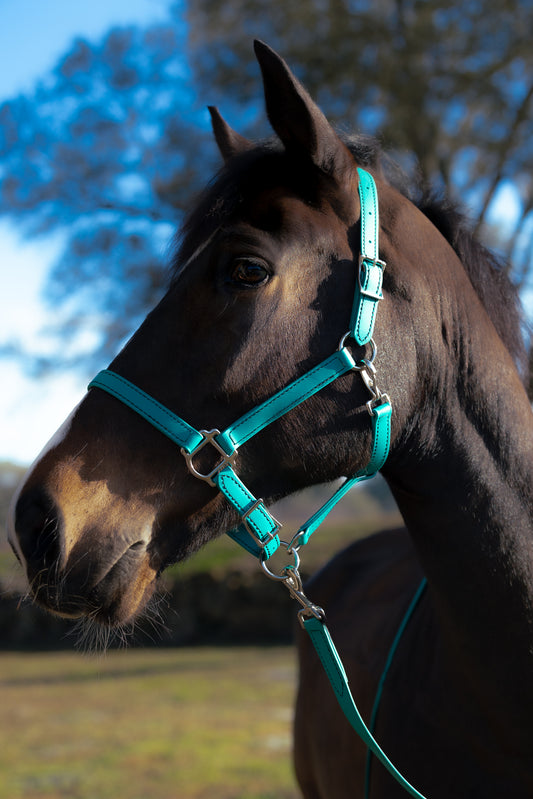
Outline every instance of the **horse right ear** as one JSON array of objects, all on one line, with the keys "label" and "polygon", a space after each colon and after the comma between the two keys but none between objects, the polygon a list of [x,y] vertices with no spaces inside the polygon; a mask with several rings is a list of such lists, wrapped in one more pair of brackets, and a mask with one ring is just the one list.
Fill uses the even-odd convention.
[{"label": "horse right ear", "polygon": [[217,108],[213,106],[208,106],[209,114],[210,112],[213,131],[218,147],[225,162],[236,155],[245,151],[251,148],[252,143],[232,129],[223,118]]},{"label": "horse right ear", "polygon": [[255,53],[262,72],[267,113],[271,125],[283,143],[286,150],[309,158],[315,166],[341,183],[355,173],[356,162],[347,147],[343,144],[322,112],[282,58],[265,43],[255,40],[254,45]]}]

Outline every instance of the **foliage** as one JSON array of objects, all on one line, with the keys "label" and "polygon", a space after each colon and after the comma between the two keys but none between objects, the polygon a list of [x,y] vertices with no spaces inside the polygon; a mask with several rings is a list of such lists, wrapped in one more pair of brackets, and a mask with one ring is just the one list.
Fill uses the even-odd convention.
[{"label": "foliage", "polygon": [[258,69],[252,55],[251,38],[260,37],[281,51],[333,120],[380,136],[409,172],[419,172],[422,179],[461,197],[473,210],[473,220],[480,228],[489,218],[500,189],[511,185],[521,204],[514,231],[498,229],[496,242],[512,256],[516,281],[526,284],[533,238],[533,185],[530,134],[533,105],[533,53],[529,41],[533,12],[530,0],[469,0],[449,6],[433,0],[295,0],[289,3],[270,0],[196,0],[186,6],[172,4],[167,24],[154,27],[114,29],[99,43],[79,39],[30,95],[15,98],[0,107],[0,213],[17,223],[28,236],[61,231],[66,247],[48,280],[48,302],[62,310],[58,331],[61,344],[53,355],[60,366],[82,363],[88,371],[105,361],[154,304],[165,286],[165,244],[197,191],[218,164],[203,103],[217,103],[234,126],[248,135],[266,134]]},{"label": "foliage", "polygon": [[135,327],[158,299],[165,283],[165,248],[175,224],[203,179],[207,163],[214,160],[215,152],[204,152],[208,137],[201,129],[200,115],[193,108],[191,87],[186,63],[181,56],[183,41],[177,26],[143,29],[129,28],[112,30],[98,45],[79,39],[32,96],[16,98],[0,107],[0,212],[21,226],[25,234],[34,236],[62,230],[67,244],[52,272],[47,287],[47,299],[52,306],[63,306],[66,312],[61,322],[62,345],[59,359],[62,365],[79,362],[80,349],[96,349],[100,361],[108,359],[120,341]]},{"label": "foliage", "polygon": [[367,133],[377,134],[408,164],[413,155],[423,181],[467,196],[478,208],[478,221],[482,221],[501,181],[510,179],[521,194],[524,207],[530,211],[533,200],[530,135],[533,112],[533,57],[528,32],[533,16],[530,0],[504,0],[489,4],[484,0],[471,0],[446,6],[437,0],[342,0],[309,0],[285,3],[268,0],[232,0],[231,4],[212,0],[200,0],[189,6],[191,65],[198,81],[219,91],[222,101],[228,93],[236,104],[253,102],[257,94],[256,69],[248,41],[252,34],[264,39],[282,52],[330,118],[340,123],[349,122]]}]

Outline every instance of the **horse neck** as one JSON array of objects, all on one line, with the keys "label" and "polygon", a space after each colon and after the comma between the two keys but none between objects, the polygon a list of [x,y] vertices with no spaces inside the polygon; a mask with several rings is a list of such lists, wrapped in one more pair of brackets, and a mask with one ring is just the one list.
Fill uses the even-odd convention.
[{"label": "horse neck", "polygon": [[533,627],[533,494],[531,477],[533,470],[533,417],[531,406],[511,358],[487,318],[475,334],[468,333],[468,355],[459,371],[441,379],[442,395],[430,419],[432,440],[424,447],[424,408],[420,408],[420,422],[401,454],[393,457],[386,475],[414,541],[430,585],[445,648],[463,676],[469,673],[476,690],[496,706],[515,714],[533,704],[531,680]]}]

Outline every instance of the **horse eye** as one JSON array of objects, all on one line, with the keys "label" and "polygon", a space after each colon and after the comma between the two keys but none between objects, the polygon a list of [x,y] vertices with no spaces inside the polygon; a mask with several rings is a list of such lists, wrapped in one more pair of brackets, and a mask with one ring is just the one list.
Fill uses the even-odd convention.
[{"label": "horse eye", "polygon": [[232,282],[247,287],[255,287],[267,282],[270,276],[268,269],[262,264],[256,261],[243,259],[235,262],[235,265],[231,277]]}]

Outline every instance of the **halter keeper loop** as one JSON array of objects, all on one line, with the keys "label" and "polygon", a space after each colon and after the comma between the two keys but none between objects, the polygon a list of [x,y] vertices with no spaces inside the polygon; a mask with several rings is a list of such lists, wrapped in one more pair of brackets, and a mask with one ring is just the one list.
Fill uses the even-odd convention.
[{"label": "halter keeper loop", "polygon": [[280,522],[269,512],[269,516],[276,527],[270,532],[264,534],[262,538],[257,535],[248,517],[259,507],[264,505],[263,499],[259,498],[254,501],[246,511],[241,514],[243,524],[247,532],[252,538],[260,549],[261,551],[260,561],[263,563],[265,548],[270,542],[274,540],[282,526]]},{"label": "halter keeper loop", "polygon": [[[359,259],[359,271],[358,276],[359,290],[360,294],[372,301],[379,301],[383,299],[382,288],[382,275],[387,263],[379,258],[372,258],[366,255],[360,254]],[[374,288],[368,286],[368,270],[374,267],[381,269],[381,274],[375,284]]]}]

